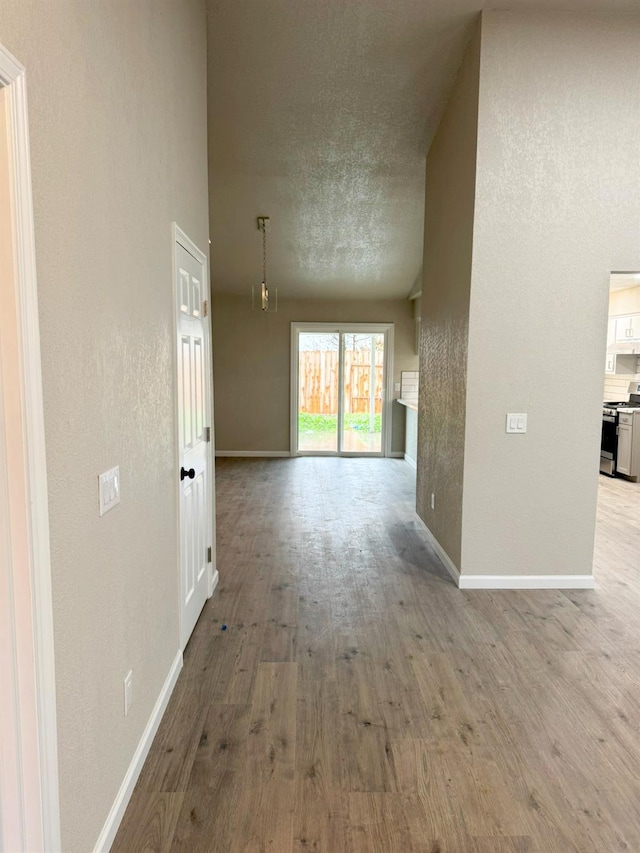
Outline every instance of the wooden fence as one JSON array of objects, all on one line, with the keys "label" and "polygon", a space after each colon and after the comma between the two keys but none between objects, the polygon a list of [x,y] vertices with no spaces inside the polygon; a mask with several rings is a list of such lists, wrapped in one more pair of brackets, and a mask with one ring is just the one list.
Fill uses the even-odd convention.
[{"label": "wooden fence", "polygon": [[[299,356],[299,411],[304,413],[319,414],[336,414],[338,410],[338,384],[339,354],[334,351],[300,351]],[[346,350],[345,355],[345,413],[370,413],[370,404],[371,353],[364,351],[356,351]],[[375,413],[379,414],[382,410],[383,373],[383,352],[376,352],[375,377]]]}]

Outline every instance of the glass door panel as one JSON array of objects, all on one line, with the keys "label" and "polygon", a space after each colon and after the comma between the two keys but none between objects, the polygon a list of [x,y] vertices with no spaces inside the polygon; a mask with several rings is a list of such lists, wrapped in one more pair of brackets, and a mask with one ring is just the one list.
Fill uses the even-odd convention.
[{"label": "glass door panel", "polygon": [[382,453],[382,421],[384,374],[384,334],[358,333],[343,333],[342,360],[343,388],[342,401],[342,421],[340,427],[340,451],[348,453]]},{"label": "glass door panel", "polygon": [[298,341],[298,452],[319,452],[338,453],[339,385],[340,372],[339,365],[339,332],[300,332]]}]

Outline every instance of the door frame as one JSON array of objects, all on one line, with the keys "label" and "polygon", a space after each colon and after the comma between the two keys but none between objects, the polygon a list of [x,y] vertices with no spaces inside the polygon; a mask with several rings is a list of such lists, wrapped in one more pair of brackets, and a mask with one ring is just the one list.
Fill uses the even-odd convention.
[{"label": "door frame", "polygon": [[181,522],[180,481],[178,473],[180,468],[179,449],[179,422],[178,367],[180,332],[180,318],[178,308],[177,275],[178,268],[176,246],[180,245],[203,266],[203,289],[202,298],[206,301],[208,308],[206,315],[202,317],[205,341],[205,357],[209,372],[208,379],[205,383],[206,397],[206,417],[210,430],[207,464],[208,468],[207,503],[208,511],[208,540],[211,547],[212,559],[207,566],[207,576],[208,598],[212,596],[219,579],[216,560],[216,543],[214,470],[215,444],[213,414],[213,373],[211,335],[211,304],[207,257],[174,221],[171,227],[172,238],[173,300],[174,324],[175,335],[174,339],[173,372],[175,405],[174,420],[174,465],[177,527],[178,603],[179,614],[178,623],[178,647],[184,652],[182,640],[182,587],[183,571],[181,557]]},{"label": "door frame", "polygon": [[[333,323],[291,322],[291,341],[290,372],[291,376],[290,397],[290,456],[298,456],[387,457],[391,456],[392,438],[394,323]],[[385,334],[385,349],[383,365],[384,375],[383,388],[381,453],[361,453],[342,451],[298,451],[298,399],[299,365],[298,358],[299,338],[300,332],[338,333],[342,342],[341,334]],[[342,347],[340,342],[339,349],[339,386],[339,409],[343,404],[342,399],[343,370]]]},{"label": "door frame", "polygon": [[[13,776],[5,763],[5,772],[0,774],[0,795],[6,795],[10,787],[16,809],[3,819],[0,834],[18,831],[28,842],[28,849],[59,851],[61,847],[53,615],[49,534],[49,522],[35,244],[25,68],[0,44],[0,84],[9,98],[7,113],[10,124],[10,181],[13,198],[14,252],[15,269],[13,285],[17,309],[14,328],[19,346],[13,366],[18,371],[21,399],[24,487],[25,505],[11,505],[11,512],[20,516],[27,529],[27,557],[18,561],[10,543],[6,541],[0,555],[3,578],[12,594],[6,605],[13,623],[9,633],[12,648],[3,650],[10,683],[9,696],[2,696],[6,711],[0,730],[2,746],[12,751],[18,776]],[[7,447],[4,427],[0,429],[0,526],[4,527],[9,519],[7,471],[4,462]]]}]

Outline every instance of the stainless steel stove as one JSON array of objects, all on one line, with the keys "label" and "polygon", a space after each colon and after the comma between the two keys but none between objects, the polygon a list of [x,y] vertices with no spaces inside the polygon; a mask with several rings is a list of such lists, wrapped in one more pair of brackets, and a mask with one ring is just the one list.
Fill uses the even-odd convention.
[{"label": "stainless steel stove", "polygon": [[636,404],[630,401],[628,402],[605,402],[603,405],[603,413],[614,415],[620,410],[622,409],[626,411],[638,411],[640,407],[640,404]]},{"label": "stainless steel stove", "polygon": [[600,472],[614,477],[617,469],[617,456],[619,416],[621,412],[629,413],[640,412],[640,386],[637,393],[631,393],[629,401],[604,402],[603,407],[603,419],[600,462]]}]

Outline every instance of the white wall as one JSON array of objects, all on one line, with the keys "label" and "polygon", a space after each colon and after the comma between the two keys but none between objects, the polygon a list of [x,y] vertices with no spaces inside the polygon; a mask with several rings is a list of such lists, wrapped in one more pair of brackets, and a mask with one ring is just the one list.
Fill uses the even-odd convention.
[{"label": "white wall", "polygon": [[[591,572],[601,421],[601,397],[610,270],[640,268],[640,18],[609,18],[550,13],[526,14],[483,13],[476,192],[467,381],[462,550],[461,569],[467,574],[587,574]],[[505,436],[505,413],[528,412],[529,423],[527,436]],[[572,362],[580,364],[579,380],[556,365]]]},{"label": "white wall", "polygon": [[[202,249],[207,249],[208,219],[206,112],[206,24],[203,0],[181,2],[56,0],[50,3],[2,0],[0,40],[26,67],[28,80],[50,510],[63,844],[64,853],[85,853],[93,848],[178,648],[177,554],[174,452],[172,247],[171,223],[174,218]],[[122,504],[102,518],[98,518],[97,474],[117,463],[121,468]],[[134,675],[134,702],[129,717],[123,716],[123,678],[130,668]]]}]

